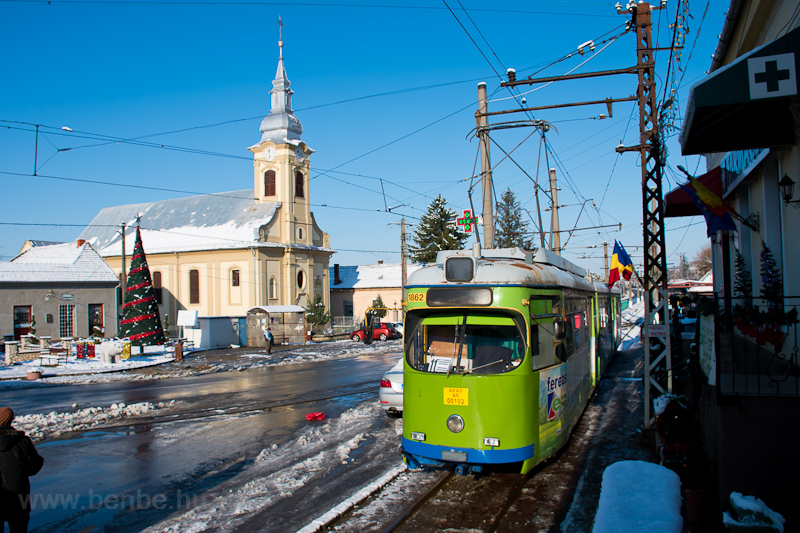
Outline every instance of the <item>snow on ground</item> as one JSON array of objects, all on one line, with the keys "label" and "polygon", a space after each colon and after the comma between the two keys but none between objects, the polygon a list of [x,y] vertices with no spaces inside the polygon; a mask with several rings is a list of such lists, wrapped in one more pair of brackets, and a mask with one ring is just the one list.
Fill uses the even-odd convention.
[{"label": "snow on ground", "polygon": [[[278,346],[270,355],[258,350],[248,351],[245,347],[236,356],[217,358],[218,350],[206,351],[197,350],[185,353],[183,362],[174,362],[172,351],[165,353],[163,347],[146,347],[145,355],[132,357],[119,363],[102,364],[99,360],[68,358],[68,363],[53,367],[41,367],[39,359],[8,366],[0,364],[0,390],[15,389],[66,384],[95,383],[190,376],[229,371],[240,371],[277,365],[299,364],[323,360],[342,359],[383,352],[389,349],[401,349],[401,340],[372,343],[368,345],[347,340],[333,342]],[[28,370],[39,368],[44,371],[42,379],[31,381],[26,380]],[[129,372],[154,367],[149,371]]]},{"label": "snow on ground", "polygon": [[[375,401],[366,401],[335,418],[312,424],[291,441],[281,446],[273,444],[264,448],[253,463],[234,478],[204,494],[200,504],[181,514],[175,515],[146,529],[145,532],[177,532],[188,533],[208,530],[235,531],[256,514],[263,513],[283,500],[295,496],[298,490],[316,485],[342,465],[352,465],[352,469],[360,469],[359,460],[352,457],[367,439],[385,443],[396,442],[402,432],[402,420],[398,419],[386,428],[374,430],[376,417],[384,417],[383,411]],[[338,503],[328,513],[320,512],[320,516],[332,513],[339,515],[362,497],[354,496],[348,502]],[[395,476],[383,475],[377,482],[368,484],[370,493],[389,481]],[[393,467],[386,470],[398,474],[405,469],[398,456]]]},{"label": "snow on ground", "polygon": [[156,405],[149,402],[144,402],[128,405],[124,403],[114,404],[107,408],[99,406],[81,409],[73,412],[51,412],[47,414],[32,414],[15,416],[13,423],[13,428],[24,431],[35,443],[43,440],[55,438],[59,435],[70,431],[90,428],[115,422],[124,418],[140,416],[153,416],[159,414],[161,409],[173,407],[176,402],[174,400],[169,402],[160,402]]}]

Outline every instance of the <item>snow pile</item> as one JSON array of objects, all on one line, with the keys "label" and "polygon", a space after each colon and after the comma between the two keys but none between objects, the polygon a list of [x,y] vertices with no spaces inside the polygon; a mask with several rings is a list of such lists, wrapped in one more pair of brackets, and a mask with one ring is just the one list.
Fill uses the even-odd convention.
[{"label": "snow pile", "polygon": [[[263,449],[252,464],[235,478],[205,494],[204,502],[182,514],[173,516],[145,530],[147,532],[199,532],[211,528],[222,531],[233,531],[243,527],[252,516],[263,512],[280,501],[291,497],[300,489],[318,484],[342,465],[352,464],[357,470],[360,466],[351,455],[362,447],[367,439],[396,439],[396,431],[384,431],[381,435],[370,433],[375,420],[383,415],[381,408],[373,400],[361,404],[343,413],[337,418],[311,423],[295,440],[280,446],[272,444]],[[391,480],[385,476],[378,481],[386,483]],[[376,490],[372,483],[364,490]],[[398,469],[405,469],[404,465],[396,465]]]},{"label": "snow pile", "polygon": [[73,412],[51,412],[47,414],[32,414],[14,417],[13,425],[16,429],[24,431],[36,442],[50,439],[67,432],[95,427],[124,418],[155,415],[159,409],[174,406],[175,400],[168,402],[159,402],[157,406],[149,402],[144,402],[128,405],[124,403],[112,404],[109,408],[97,407],[84,408]]},{"label": "snow pile", "polygon": [[683,526],[681,511],[682,500],[680,479],[677,474],[662,466],[644,461],[620,461],[605,468],[602,480],[600,499],[592,533],[681,533]]},{"label": "snow pile", "polygon": [[723,522],[726,527],[737,526],[748,528],[753,528],[760,527],[766,530],[770,529],[778,532],[783,533],[785,520],[783,516],[766,506],[763,501],[753,496],[745,496],[738,492],[732,492],[729,499],[737,517],[735,518],[727,511],[723,513]]},{"label": "snow pile", "polygon": [[100,357],[92,358],[78,358],[71,356],[57,366],[49,366],[43,367],[40,359],[33,360],[8,366],[0,364],[0,379],[25,379],[29,371],[34,367],[38,367],[44,371],[42,376],[47,377],[113,372],[164,364],[174,360],[174,355],[170,352],[164,352],[164,347],[160,347],[162,353],[154,353],[146,355],[132,357],[117,363],[103,362]]}]

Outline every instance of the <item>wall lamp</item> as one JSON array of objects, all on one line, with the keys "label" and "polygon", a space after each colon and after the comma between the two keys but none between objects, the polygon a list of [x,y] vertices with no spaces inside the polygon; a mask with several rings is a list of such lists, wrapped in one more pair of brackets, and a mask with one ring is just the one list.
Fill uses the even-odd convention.
[{"label": "wall lamp", "polygon": [[800,208],[800,200],[794,201],[792,200],[795,183],[786,173],[783,178],[778,183],[781,191],[781,195],[783,200],[786,205],[791,205],[796,208]]}]

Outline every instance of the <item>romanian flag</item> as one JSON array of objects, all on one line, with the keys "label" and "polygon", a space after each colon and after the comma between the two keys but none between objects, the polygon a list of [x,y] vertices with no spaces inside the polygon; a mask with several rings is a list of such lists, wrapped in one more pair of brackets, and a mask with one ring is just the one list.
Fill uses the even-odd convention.
[{"label": "romanian flag", "polygon": [[619,279],[630,280],[633,270],[633,264],[625,249],[615,239],[615,243],[609,271],[609,275],[608,284],[610,289]]},{"label": "romanian flag", "polygon": [[706,220],[707,226],[707,236],[710,237],[714,233],[721,230],[738,230],[733,221],[732,214],[738,218],[738,213],[713,192],[703,185],[700,181],[693,177],[689,176],[690,183],[686,185],[681,185],[703,215]]}]

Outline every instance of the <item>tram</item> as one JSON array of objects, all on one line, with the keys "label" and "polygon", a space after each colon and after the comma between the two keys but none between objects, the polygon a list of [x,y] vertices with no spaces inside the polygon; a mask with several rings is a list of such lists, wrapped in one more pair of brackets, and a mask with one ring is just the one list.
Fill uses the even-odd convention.
[{"label": "tram", "polygon": [[620,291],[587,279],[585,270],[542,248],[528,253],[519,248],[481,250],[477,244],[472,250],[439,252],[436,263],[418,270],[408,277],[404,343],[404,425],[401,450],[410,467],[454,467],[459,474],[476,473],[487,467],[525,473],[564,446],[620,341]]}]

